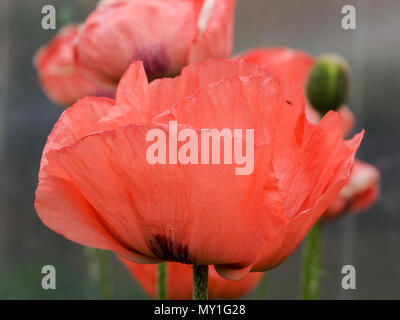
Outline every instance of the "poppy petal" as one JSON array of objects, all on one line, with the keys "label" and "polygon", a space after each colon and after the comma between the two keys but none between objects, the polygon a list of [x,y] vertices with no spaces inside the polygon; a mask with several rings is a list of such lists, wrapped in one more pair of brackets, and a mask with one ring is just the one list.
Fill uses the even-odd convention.
[{"label": "poppy petal", "polygon": [[[123,256],[132,260],[143,263],[152,263],[157,262],[157,259],[147,257],[117,241],[112,236],[104,223],[99,217],[96,211],[71,182],[47,173],[43,171],[36,192],[35,207],[43,223],[52,230],[75,242],[88,246],[114,251]],[[62,215],[58,214],[60,212],[64,213]]]},{"label": "poppy petal", "polygon": [[[305,210],[294,216],[290,223],[279,233],[275,239],[265,245],[258,258],[257,263],[253,266],[252,271],[265,271],[273,268],[277,266],[287,259],[299,245],[313,225],[324,212],[346,183],[349,177],[352,167],[355,153],[363,137],[362,132],[349,141],[345,141],[344,145],[347,149],[347,152],[344,152],[342,157],[340,167],[335,169],[336,173],[330,179],[330,184],[318,200],[312,206]],[[338,156],[336,152],[331,152],[335,155]],[[338,131],[341,127],[335,127]]]},{"label": "poppy petal", "polygon": [[203,12],[200,15],[198,23],[198,31],[195,39],[189,49],[189,54],[188,63],[191,64],[202,61],[210,57],[217,58],[227,58],[231,55],[233,44],[233,20],[235,4],[235,0],[215,0],[211,13]]}]

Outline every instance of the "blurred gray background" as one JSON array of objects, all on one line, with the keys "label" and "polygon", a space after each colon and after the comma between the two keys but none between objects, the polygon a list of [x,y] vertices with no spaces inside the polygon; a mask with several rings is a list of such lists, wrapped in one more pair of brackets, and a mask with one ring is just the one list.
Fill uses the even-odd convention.
[{"label": "blurred gray background", "polygon": [[[286,46],[301,49],[316,55],[326,52],[336,52],[347,58],[353,69],[353,91],[349,105],[357,116],[357,130],[364,128],[367,132],[357,157],[376,165],[382,173],[382,195],[377,205],[367,212],[338,220],[327,225],[324,240],[324,258],[323,299],[400,299],[400,104],[399,100],[400,88],[400,0],[361,0],[357,1],[321,0],[238,0],[235,27],[235,54],[258,46]],[[48,101],[41,91],[31,62],[34,52],[53,37],[55,32],[41,29],[41,7],[46,4],[52,4],[59,10],[66,1],[22,0],[0,0],[0,265],[0,299],[78,299],[95,298],[96,294],[89,284],[82,247],[65,239],[43,226],[36,214],[33,205],[41,152],[46,139],[62,110]],[[292,257],[281,266],[269,273],[269,299],[297,299],[299,290],[300,247]],[[123,299],[147,297],[117,260],[113,258],[113,274],[115,285],[115,297]],[[41,287],[41,267],[47,264],[55,265],[57,272],[57,290],[44,291]],[[357,290],[341,290],[341,267],[347,264],[355,265],[357,272]],[[353,4],[357,13],[357,30],[342,30],[341,25],[341,8],[346,4]],[[77,21],[83,20],[96,4],[96,0],[72,1]],[[255,297],[254,292],[246,298]]]}]

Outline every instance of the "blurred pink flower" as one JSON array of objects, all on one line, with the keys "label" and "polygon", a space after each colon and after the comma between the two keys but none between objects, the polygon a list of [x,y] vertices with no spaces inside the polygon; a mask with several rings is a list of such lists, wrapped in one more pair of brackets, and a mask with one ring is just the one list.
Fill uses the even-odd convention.
[{"label": "blurred pink flower", "polygon": [[79,39],[76,52],[76,58],[88,77],[97,83],[115,89],[121,77],[133,61],[140,59],[143,63],[149,80],[161,77],[178,75],[184,66],[210,58],[230,58],[233,42],[233,20],[235,0],[125,0],[109,0],[100,3],[98,7],[87,19],[83,26]]},{"label": "blurred pink flower", "polygon": [[104,95],[108,96],[112,95],[91,82],[85,77],[74,61],[74,45],[78,32],[79,25],[70,24],[61,29],[53,40],[48,44],[39,49],[34,58],[34,65],[38,73],[39,80],[45,94],[56,104],[67,106],[75,102],[79,99],[88,96]]},{"label": "blurred pink flower", "polygon": [[380,174],[377,168],[359,160],[355,160],[354,167],[350,179],[346,186],[342,190],[336,199],[331,204],[322,217],[323,220],[327,220],[338,217],[349,212],[358,212],[366,210],[374,204],[379,197],[380,190],[379,186]]}]

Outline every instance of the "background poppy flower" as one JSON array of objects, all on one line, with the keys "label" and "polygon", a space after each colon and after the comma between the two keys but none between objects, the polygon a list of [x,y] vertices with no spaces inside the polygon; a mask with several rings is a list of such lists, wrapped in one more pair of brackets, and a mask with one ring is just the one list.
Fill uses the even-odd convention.
[{"label": "background poppy flower", "polygon": [[[250,63],[255,63],[269,71],[275,76],[302,87],[305,93],[307,81],[310,73],[315,63],[314,58],[303,51],[280,47],[272,47],[270,48],[263,48],[252,50],[241,55],[240,58]],[[346,136],[350,133],[354,126],[355,119],[353,113],[347,106],[343,105],[336,111],[339,113],[341,121],[341,126],[343,130],[344,136]],[[321,114],[308,103],[307,102],[306,114],[308,119],[313,123],[318,123],[321,119]]]},{"label": "background poppy flower", "polygon": [[184,66],[210,58],[229,58],[232,49],[233,39],[233,20],[235,1],[231,0],[129,0],[125,1],[108,1],[98,7],[87,19],[80,35],[76,53],[77,60],[90,78],[111,88],[115,88],[123,74],[134,60],[142,60],[149,79],[177,75]]},{"label": "background poppy flower", "polygon": [[358,212],[366,210],[374,204],[379,197],[379,187],[380,173],[374,166],[356,159],[351,176],[349,181],[332,204],[329,207],[322,217],[325,220],[336,218],[348,212]]},{"label": "background poppy flower", "polygon": [[34,65],[38,73],[39,80],[45,94],[55,103],[61,105],[69,105],[75,102],[79,99],[87,96],[104,95],[113,95],[106,90],[103,90],[85,78],[82,72],[76,65],[74,61],[74,45],[78,32],[78,25],[66,25],[57,34],[55,38],[48,44],[39,49],[34,58]]},{"label": "background poppy flower", "polygon": [[[244,296],[252,291],[260,280],[262,273],[251,273],[241,280],[237,281],[232,281],[224,279],[216,272],[214,266],[209,269],[208,295],[210,299],[236,299]],[[177,300],[186,299],[192,299],[192,295],[193,283],[192,284],[193,275],[192,266],[178,263],[167,263],[168,283],[168,299]],[[156,298],[157,268],[157,264],[140,264],[121,258],[120,258],[133,276],[151,297]]]},{"label": "background poppy flower", "polygon": [[[63,113],[49,137],[43,153],[35,204],[39,216],[48,227],[81,244],[111,250],[131,261],[153,263],[167,261],[201,265],[214,265],[219,273],[229,279],[239,279],[252,269],[266,270],[280,263],[292,252],[348,180],[357,148],[362,138],[362,133],[345,142],[338,124],[340,120],[336,112],[329,112],[316,126],[305,119],[303,91],[271,76],[258,66],[239,61],[209,60],[183,69],[180,77],[160,79],[148,84],[142,62],[134,62],[119,84],[115,100],[103,98],[87,98],[79,101]],[[254,168],[252,175],[235,175],[235,165],[150,165],[146,160],[146,133],[155,127],[169,135],[168,124],[171,120],[177,121],[179,130],[186,127],[197,129],[210,128],[253,128],[255,137]],[[270,251],[274,246],[278,251]]]}]

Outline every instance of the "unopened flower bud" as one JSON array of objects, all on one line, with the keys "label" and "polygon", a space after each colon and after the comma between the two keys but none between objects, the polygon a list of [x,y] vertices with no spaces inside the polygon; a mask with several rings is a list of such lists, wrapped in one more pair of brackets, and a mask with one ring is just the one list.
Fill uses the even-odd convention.
[{"label": "unopened flower bud", "polygon": [[318,58],[310,74],[307,85],[307,94],[310,104],[323,115],[331,110],[337,110],[346,100],[349,94],[350,80],[350,68],[346,60],[338,55],[330,54],[325,54]]}]

